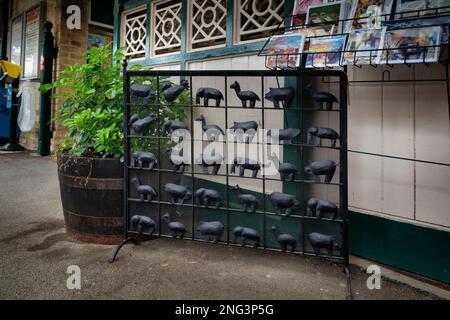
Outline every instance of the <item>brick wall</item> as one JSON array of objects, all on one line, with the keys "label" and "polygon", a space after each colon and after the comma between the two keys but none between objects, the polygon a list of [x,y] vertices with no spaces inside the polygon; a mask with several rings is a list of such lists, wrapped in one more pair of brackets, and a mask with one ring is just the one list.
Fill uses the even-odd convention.
[{"label": "brick wall", "polygon": [[[78,63],[83,62],[82,56],[86,49],[88,33],[88,7],[91,0],[46,0],[46,19],[52,22],[54,26],[52,30],[55,38],[55,45],[58,50],[57,56],[54,62],[54,79],[65,67]],[[36,100],[36,108],[35,125],[34,129],[27,133],[22,133],[20,143],[26,148],[30,150],[36,150],[38,143],[39,109],[39,94]],[[69,15],[65,13],[68,5],[78,5],[81,9],[81,30],[69,30],[66,26],[66,22]],[[22,0],[13,2],[12,13],[13,17],[34,6],[39,4],[39,0]],[[53,137],[51,143],[52,151],[56,150],[56,146],[64,137],[65,133],[58,122],[52,125]],[[56,115],[63,102],[60,98],[52,101],[52,116]],[[33,90],[38,92],[39,83],[37,80],[32,83]]]}]

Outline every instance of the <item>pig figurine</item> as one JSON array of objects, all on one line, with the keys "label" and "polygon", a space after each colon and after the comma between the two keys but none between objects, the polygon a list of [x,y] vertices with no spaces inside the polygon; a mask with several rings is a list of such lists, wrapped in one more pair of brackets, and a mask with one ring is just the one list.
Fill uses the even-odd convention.
[{"label": "pig figurine", "polygon": [[269,101],[273,102],[274,106],[274,108],[279,109],[280,107],[280,102],[282,102],[283,106],[283,107],[287,108],[292,101],[293,98],[295,94],[295,89],[291,87],[286,87],[282,88],[269,88],[270,91],[265,95],[265,99],[269,100]]},{"label": "pig figurine", "polygon": [[336,164],[334,161],[330,160],[326,160],[322,161],[313,161],[315,162],[308,161],[308,165],[304,167],[304,171],[308,174],[312,175],[314,180],[316,183],[320,183],[320,177],[321,175],[325,175],[324,183],[328,184],[331,183],[334,174],[336,169]]}]

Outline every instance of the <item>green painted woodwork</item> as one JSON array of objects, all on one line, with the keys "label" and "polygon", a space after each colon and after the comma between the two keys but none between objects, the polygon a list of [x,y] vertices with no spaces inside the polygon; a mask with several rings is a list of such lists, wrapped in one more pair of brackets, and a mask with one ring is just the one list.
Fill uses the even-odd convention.
[{"label": "green painted woodwork", "polygon": [[350,252],[355,255],[379,262],[387,265],[423,276],[450,284],[450,232],[447,232],[392,220],[375,216],[354,212],[349,212],[350,248]]}]

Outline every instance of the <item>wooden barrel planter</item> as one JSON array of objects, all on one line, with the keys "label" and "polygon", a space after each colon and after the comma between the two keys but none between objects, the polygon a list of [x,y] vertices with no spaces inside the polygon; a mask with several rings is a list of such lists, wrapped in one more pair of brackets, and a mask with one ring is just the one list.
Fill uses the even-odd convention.
[{"label": "wooden barrel planter", "polygon": [[102,244],[119,244],[123,238],[123,164],[117,159],[86,158],[63,155],[58,155],[58,175],[66,229],[68,235],[76,239],[84,242]]}]

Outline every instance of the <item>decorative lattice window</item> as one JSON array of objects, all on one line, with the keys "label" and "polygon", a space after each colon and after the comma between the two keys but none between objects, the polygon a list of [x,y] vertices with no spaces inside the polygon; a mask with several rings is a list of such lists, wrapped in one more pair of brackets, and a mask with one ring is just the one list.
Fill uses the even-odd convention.
[{"label": "decorative lattice window", "polygon": [[235,37],[235,42],[242,42],[257,39],[266,38],[271,35],[271,30],[275,29],[283,19],[284,13],[284,0],[237,0],[235,6],[236,13],[235,14],[237,21],[235,25],[237,25]]},{"label": "decorative lattice window", "polygon": [[189,35],[188,39],[190,39],[189,46],[190,49],[195,49],[220,46],[224,45],[226,41],[226,19],[227,17],[226,0],[191,0],[189,8]]},{"label": "decorative lattice window", "polygon": [[126,47],[125,55],[131,59],[144,58],[146,51],[146,39],[147,17],[147,10],[145,6],[139,8],[124,12],[122,16],[122,26],[121,45]]},{"label": "decorative lattice window", "polygon": [[171,1],[158,1],[153,3],[152,8],[152,56],[156,56],[170,53],[179,52],[181,47],[181,29],[182,25],[181,21],[182,17],[181,18],[182,1],[178,0]]}]

